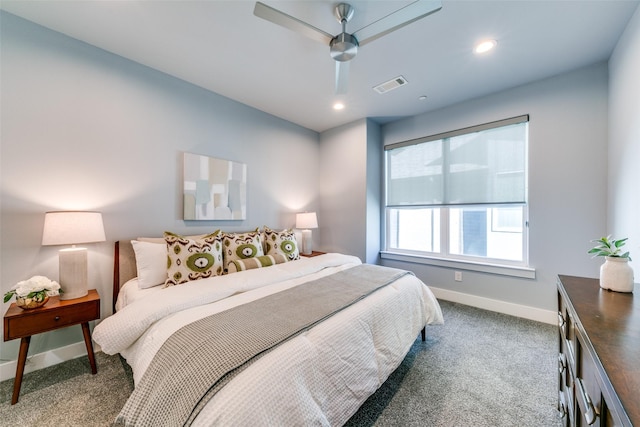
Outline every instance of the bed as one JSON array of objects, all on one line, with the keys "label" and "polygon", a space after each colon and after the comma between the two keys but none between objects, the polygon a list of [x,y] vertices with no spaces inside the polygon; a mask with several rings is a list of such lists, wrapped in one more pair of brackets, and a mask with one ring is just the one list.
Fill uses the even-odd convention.
[{"label": "bed", "polygon": [[[425,284],[408,272],[363,264],[354,256],[332,253],[198,280],[166,288],[158,286],[141,290],[138,283],[136,259],[130,240],[115,243],[113,301],[114,313],[96,326],[92,336],[106,354],[121,354],[132,368],[135,389],[116,421],[120,425],[260,426],[265,425],[343,425],[400,364],[419,334],[425,339],[425,325],[442,323],[442,313],[436,299]],[[284,303],[306,316],[326,299],[330,305],[342,297],[342,279],[347,276],[363,283],[371,275],[387,283],[371,285],[363,295],[352,297],[346,305],[327,314],[321,313],[294,332],[282,332],[284,338],[256,349],[250,356],[245,356],[260,330],[272,317],[293,318],[294,314],[281,315],[284,309],[265,303],[296,292],[299,303]],[[223,369],[219,365],[232,366],[220,374],[207,372]],[[244,359],[229,361],[238,352]],[[179,336],[194,328],[188,338]],[[302,288],[315,293],[309,298]],[[334,290],[322,293],[325,285]],[[225,338],[211,338],[225,333]]]}]

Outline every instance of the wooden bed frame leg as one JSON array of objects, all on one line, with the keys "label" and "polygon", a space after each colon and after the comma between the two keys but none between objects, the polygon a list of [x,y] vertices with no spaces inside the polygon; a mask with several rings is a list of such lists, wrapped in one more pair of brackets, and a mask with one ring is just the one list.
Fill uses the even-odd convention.
[{"label": "wooden bed frame leg", "polygon": [[426,341],[426,326],[422,328],[421,333],[421,337],[423,342]]}]

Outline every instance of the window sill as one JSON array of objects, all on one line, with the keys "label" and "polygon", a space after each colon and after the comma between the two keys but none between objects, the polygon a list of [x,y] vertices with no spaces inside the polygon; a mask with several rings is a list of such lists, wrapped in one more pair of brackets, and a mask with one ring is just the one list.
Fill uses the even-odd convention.
[{"label": "window sill", "polygon": [[421,255],[381,251],[380,255],[382,259],[387,259],[406,262],[456,269],[509,276],[530,279],[535,279],[535,269],[528,267],[504,265],[466,261],[438,258]]}]

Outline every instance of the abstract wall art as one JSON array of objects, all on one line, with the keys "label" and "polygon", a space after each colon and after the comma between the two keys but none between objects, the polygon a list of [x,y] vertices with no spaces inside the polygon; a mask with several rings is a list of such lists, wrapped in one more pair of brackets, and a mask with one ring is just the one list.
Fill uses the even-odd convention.
[{"label": "abstract wall art", "polygon": [[222,159],[189,153],[184,153],[184,220],[246,220],[246,192],[247,170],[246,164]]}]

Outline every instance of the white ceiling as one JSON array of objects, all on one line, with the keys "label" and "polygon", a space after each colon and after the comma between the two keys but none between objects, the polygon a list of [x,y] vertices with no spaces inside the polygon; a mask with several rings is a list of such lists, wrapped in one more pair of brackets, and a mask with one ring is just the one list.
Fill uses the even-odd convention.
[{"label": "white ceiling", "polygon": [[[334,62],[329,55],[329,47],[252,15],[254,1],[124,1],[2,0],[0,7],[6,11],[289,121],[319,132],[365,117],[384,121],[425,112],[608,59],[617,41],[638,5],[638,0],[537,0],[475,1],[445,0],[440,11],[363,46],[351,62],[348,94],[340,96],[334,94]],[[267,4],[332,34],[340,33],[340,26],[333,16],[333,7],[338,1],[263,1]],[[350,1],[356,15],[347,26],[347,32],[353,32],[411,2],[400,0],[377,0],[373,1]],[[371,88],[400,75],[410,83],[382,96]],[[498,47],[484,57],[472,53],[473,44],[484,38],[497,39]],[[338,112],[331,108],[337,98],[345,102],[347,108]],[[419,95],[427,95],[427,100],[418,100]]]}]

